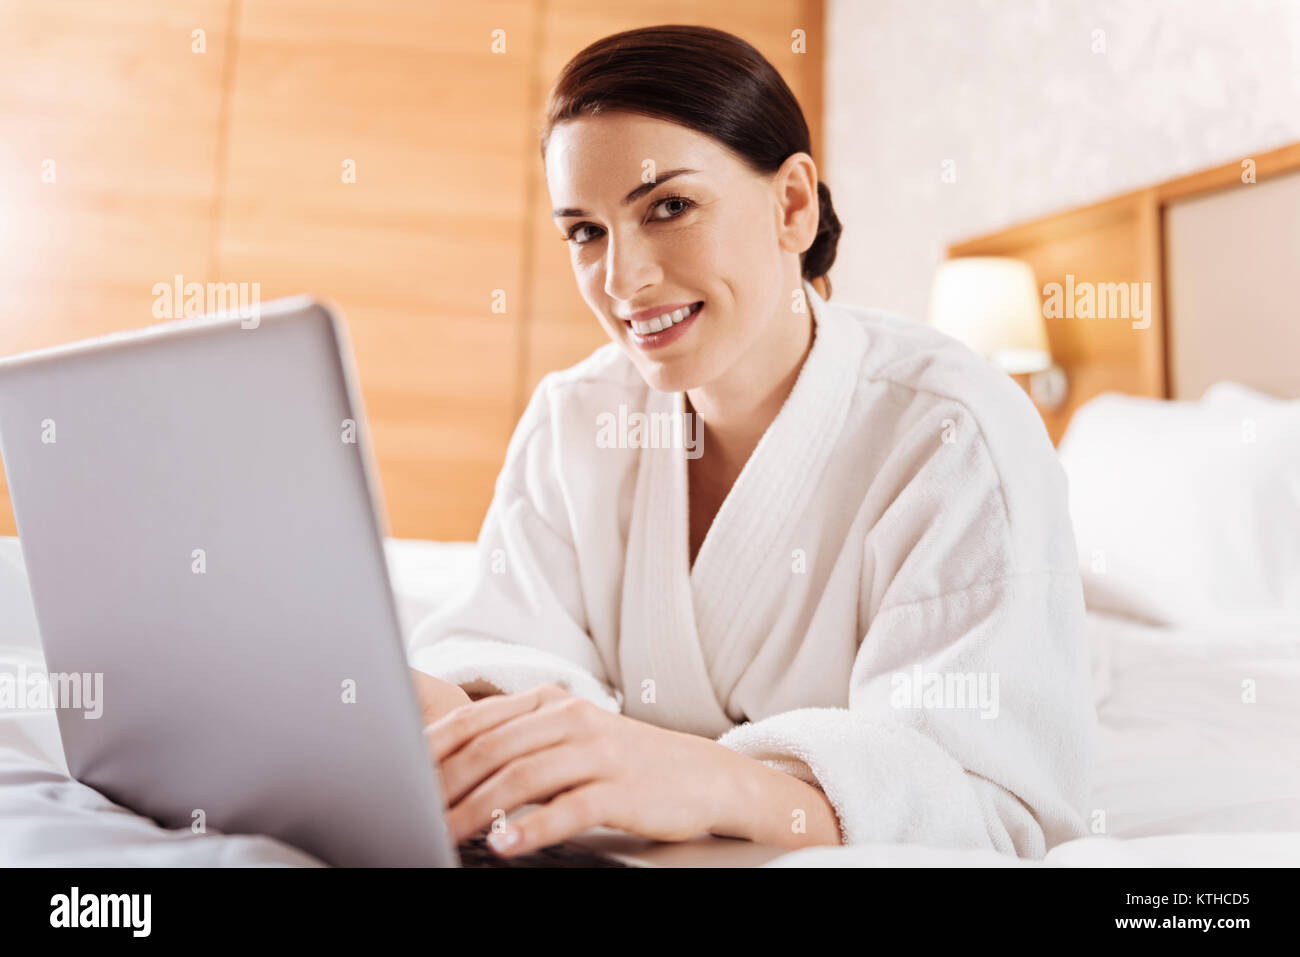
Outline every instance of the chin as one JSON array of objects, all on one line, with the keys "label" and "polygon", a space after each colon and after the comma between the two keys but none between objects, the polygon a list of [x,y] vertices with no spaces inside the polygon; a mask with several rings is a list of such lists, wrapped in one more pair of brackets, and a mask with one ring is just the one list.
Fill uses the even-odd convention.
[{"label": "chin", "polygon": [[658,391],[668,393],[683,392],[700,387],[718,378],[726,369],[731,357],[706,335],[701,337],[696,330],[690,334],[698,341],[680,344],[695,347],[679,348],[674,344],[665,348],[663,358],[654,358],[656,350],[645,352],[625,338],[619,344],[648,385]]},{"label": "chin", "polygon": [[651,388],[661,392],[670,393],[682,391],[693,388],[695,383],[675,370],[661,366],[654,368],[648,368],[638,365],[638,370],[642,377]]},{"label": "chin", "polygon": [[698,387],[711,379],[696,361],[690,361],[696,357],[688,356],[673,362],[646,362],[643,356],[640,361],[633,360],[642,377],[650,387],[658,391],[667,393],[684,392]]}]

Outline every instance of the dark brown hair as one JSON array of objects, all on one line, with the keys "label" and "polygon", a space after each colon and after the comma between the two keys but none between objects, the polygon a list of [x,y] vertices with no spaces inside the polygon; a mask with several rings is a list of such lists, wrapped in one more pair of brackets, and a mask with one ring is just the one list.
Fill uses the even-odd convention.
[{"label": "dark brown hair", "polygon": [[[810,133],[800,106],[780,74],[751,44],[727,32],[702,26],[664,25],[620,32],[590,44],[566,64],[552,89],[540,141],[543,160],[554,127],[583,116],[622,111],[663,119],[694,130],[715,139],[756,172],[771,175],[795,152],[811,153]],[[823,279],[830,294],[829,272],[842,228],[833,208],[829,187],[818,181],[819,223],[814,242],[800,257],[803,279]]]}]

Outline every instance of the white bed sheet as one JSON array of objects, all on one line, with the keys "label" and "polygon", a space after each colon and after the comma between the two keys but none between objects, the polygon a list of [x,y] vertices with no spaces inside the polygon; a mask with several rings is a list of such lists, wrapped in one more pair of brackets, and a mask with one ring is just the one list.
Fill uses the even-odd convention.
[{"label": "white bed sheet", "polygon": [[1101,759],[1093,779],[1092,806],[1106,812],[1107,834],[1135,839],[1177,833],[1241,833],[1300,831],[1300,630],[1279,626],[1191,628],[1160,628],[1089,612],[1089,630],[1100,679]]},{"label": "white bed sheet", "polygon": [[[1104,832],[1052,848],[1043,862],[1019,861],[989,852],[895,845],[812,848],[781,856],[767,866],[1300,866],[1300,635],[1286,629],[1162,629],[1090,611],[1088,621],[1102,733],[1091,806]],[[271,838],[171,831],[116,805],[67,776],[53,713],[0,714],[0,866],[312,866],[320,862]],[[467,570],[472,545],[389,539],[386,546],[404,633],[456,588]],[[0,537],[0,669],[41,666],[38,634],[18,540]],[[1255,703],[1243,702],[1243,681],[1254,681]]]},{"label": "white bed sheet", "polygon": [[[1300,632],[1285,625],[1165,629],[1089,610],[1087,618],[1101,734],[1089,808],[1102,830],[1095,836],[1057,845],[1039,862],[1017,861],[992,852],[880,845],[813,848],[782,856],[767,866],[1027,866],[1072,867],[1183,866],[1211,867],[1300,866]],[[1248,703],[1243,694],[1243,682],[1253,681],[1254,703]]]}]

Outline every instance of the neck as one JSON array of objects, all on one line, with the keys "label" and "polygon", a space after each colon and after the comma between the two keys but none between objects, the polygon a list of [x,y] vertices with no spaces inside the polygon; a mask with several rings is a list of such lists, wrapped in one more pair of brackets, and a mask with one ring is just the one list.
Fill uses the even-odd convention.
[{"label": "neck", "polygon": [[707,432],[709,457],[717,456],[723,461],[737,461],[742,465],[777,415],[791,391],[812,345],[815,326],[810,305],[802,314],[785,309],[767,323],[768,332],[736,364],[717,380],[687,392],[690,408],[698,413]]}]

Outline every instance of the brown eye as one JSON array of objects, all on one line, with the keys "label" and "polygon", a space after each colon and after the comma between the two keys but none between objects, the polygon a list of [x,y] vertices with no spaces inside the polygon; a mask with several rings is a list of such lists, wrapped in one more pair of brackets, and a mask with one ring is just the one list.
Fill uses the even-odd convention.
[{"label": "brown eye", "polygon": [[[651,221],[667,222],[680,217],[696,205],[693,201],[683,196],[673,194],[659,199],[651,205],[651,210],[667,209],[671,206],[675,209],[666,216],[651,216]],[[599,238],[600,227],[587,223],[581,223],[572,227],[568,233],[562,237],[562,241],[581,246],[594,241]],[[583,229],[598,230],[597,234],[585,239],[579,238]]]},{"label": "brown eye", "polygon": [[671,205],[677,206],[677,211],[665,217],[654,217],[660,220],[669,220],[677,218],[682,215],[694,205],[692,201],[682,196],[676,195],[671,195],[662,198],[654,204],[654,208],[667,208]]},{"label": "brown eye", "polygon": [[568,242],[573,242],[577,245],[584,245],[588,242],[593,241],[591,238],[583,241],[576,241],[577,236],[581,230],[589,228],[594,229],[600,228],[586,223],[575,225],[566,236],[562,237],[563,241]]}]

